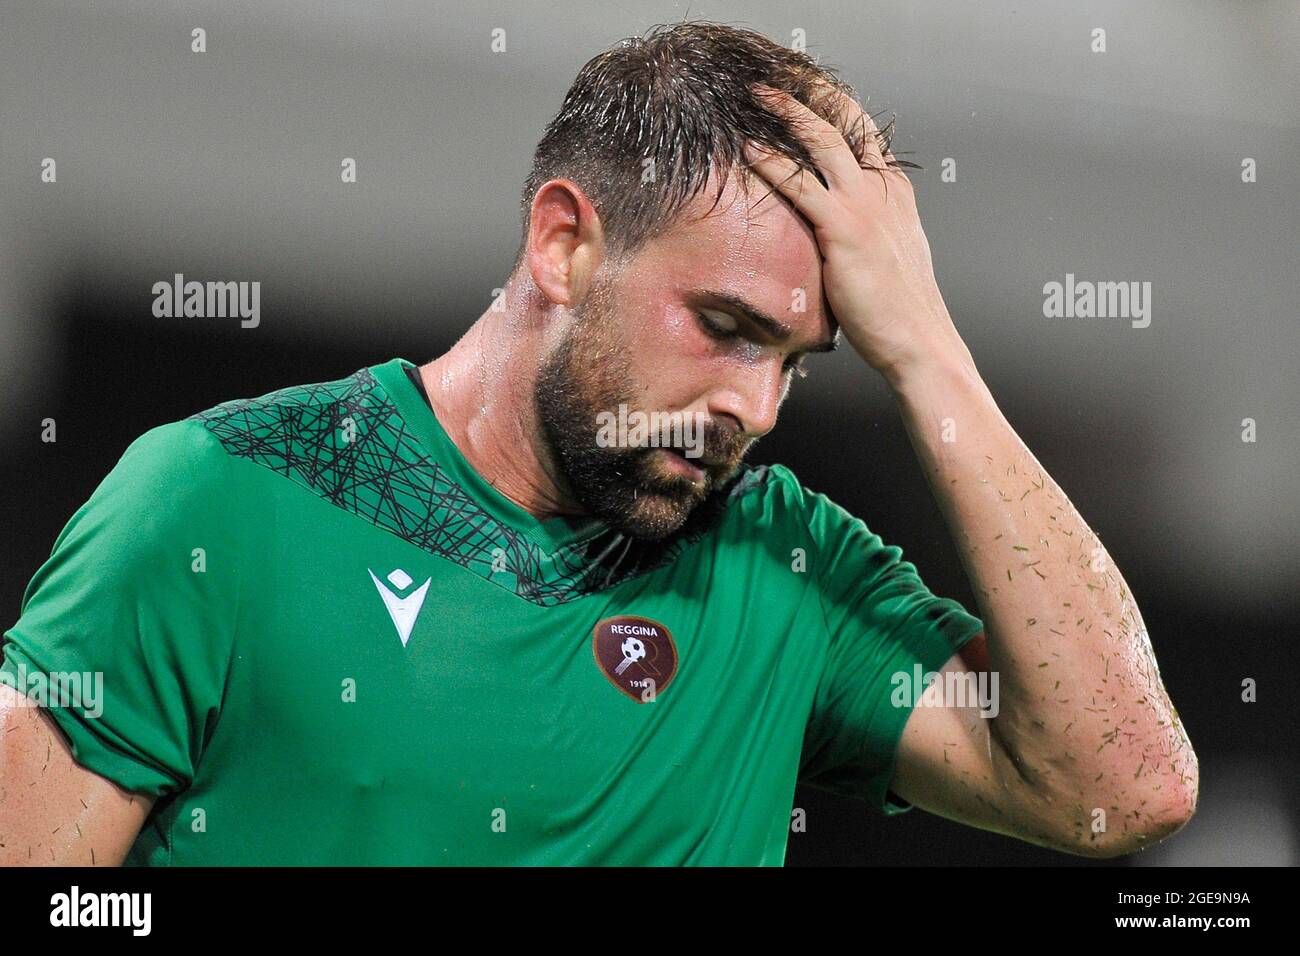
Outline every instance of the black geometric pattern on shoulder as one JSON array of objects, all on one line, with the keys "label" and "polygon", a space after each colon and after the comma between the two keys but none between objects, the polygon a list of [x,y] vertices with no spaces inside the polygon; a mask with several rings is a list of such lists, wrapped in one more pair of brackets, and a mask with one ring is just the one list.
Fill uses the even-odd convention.
[{"label": "black geometric pattern on shoulder", "polygon": [[704,535],[732,501],[767,482],[767,466],[743,466],[727,485],[696,511],[677,534],[658,542],[639,540],[610,529],[549,553],[515,529],[492,518],[419,444],[384,388],[366,368],[342,380],[282,389],[258,398],[229,401],[190,417],[204,425],[231,455],[247,459],[286,477],[327,501],[432,554],[444,557],[533,603],[545,606],[561,604],[611,587],[664,566]]}]

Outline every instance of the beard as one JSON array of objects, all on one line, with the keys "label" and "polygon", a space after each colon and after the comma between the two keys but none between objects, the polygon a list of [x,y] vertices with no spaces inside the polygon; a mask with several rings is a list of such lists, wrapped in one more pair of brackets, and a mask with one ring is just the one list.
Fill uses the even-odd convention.
[{"label": "beard", "polygon": [[602,448],[597,439],[600,412],[616,413],[621,403],[630,411],[638,409],[626,351],[617,340],[617,321],[610,303],[609,287],[597,284],[579,310],[565,337],[540,367],[534,390],[534,402],[540,428],[554,465],[582,508],[614,529],[638,539],[659,540],[680,529],[695,511],[716,508],[725,496],[725,487],[752,442],[709,418],[699,434],[703,452],[693,463],[705,473],[696,481],[670,468],[670,450],[662,447]]}]

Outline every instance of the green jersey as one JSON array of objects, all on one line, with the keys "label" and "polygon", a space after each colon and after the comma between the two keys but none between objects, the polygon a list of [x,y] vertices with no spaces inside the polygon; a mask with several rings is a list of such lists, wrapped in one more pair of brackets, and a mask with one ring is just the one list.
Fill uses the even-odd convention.
[{"label": "green jersey", "polygon": [[781,466],[742,467],[712,508],[698,510],[678,534],[659,542],[633,539],[592,518],[537,519],[496,491],[449,440],[403,359],[394,359],[343,379],[230,402],[140,436],[62,532],[25,592],[20,618],[5,635],[1,679],[30,693],[34,675],[103,675],[95,704],[45,701],[79,763],[122,787],[157,799],[127,862],[156,865],[625,865],[782,865],[797,781],[860,797],[885,815],[909,809],[889,793],[898,744],[912,705],[892,693],[894,675],[939,669],[982,625],[955,601],[931,594],[897,548]]}]

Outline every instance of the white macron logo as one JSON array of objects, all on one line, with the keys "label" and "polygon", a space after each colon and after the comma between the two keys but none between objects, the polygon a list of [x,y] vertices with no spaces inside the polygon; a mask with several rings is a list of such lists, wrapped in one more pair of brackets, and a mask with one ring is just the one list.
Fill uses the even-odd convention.
[{"label": "white macron logo", "polygon": [[[412,630],[422,606],[431,578],[427,579],[420,587],[401,599],[382,582],[371,570],[367,569],[382,599],[404,647],[407,645]],[[398,591],[405,590],[412,582],[412,578],[404,571],[399,568],[393,570],[386,578]]]}]

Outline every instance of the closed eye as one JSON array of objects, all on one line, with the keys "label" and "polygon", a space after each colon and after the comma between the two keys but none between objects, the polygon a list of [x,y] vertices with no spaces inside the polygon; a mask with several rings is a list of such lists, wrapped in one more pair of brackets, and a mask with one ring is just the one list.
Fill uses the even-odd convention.
[{"label": "closed eye", "polygon": [[706,309],[696,313],[698,319],[705,332],[715,339],[726,340],[737,337],[738,323],[734,316],[722,311]]},{"label": "closed eye", "polygon": [[[721,310],[704,309],[696,312],[697,319],[705,333],[716,340],[723,341],[733,340],[739,337],[737,318]],[[789,356],[783,366],[783,371],[787,373],[792,372],[802,379],[808,375],[803,363],[806,357],[805,353]]]}]

